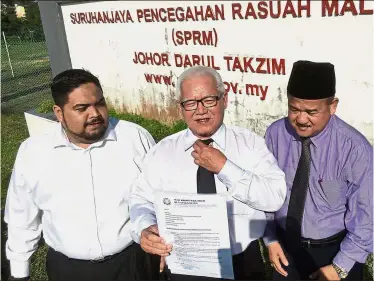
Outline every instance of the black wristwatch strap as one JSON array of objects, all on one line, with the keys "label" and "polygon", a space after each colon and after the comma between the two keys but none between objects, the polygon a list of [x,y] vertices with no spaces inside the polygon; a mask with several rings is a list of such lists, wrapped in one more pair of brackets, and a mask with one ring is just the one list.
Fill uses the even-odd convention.
[{"label": "black wristwatch strap", "polygon": [[30,277],[29,276],[20,278],[15,278],[17,277],[9,276],[11,277],[7,280],[12,281],[29,281],[30,279]]}]

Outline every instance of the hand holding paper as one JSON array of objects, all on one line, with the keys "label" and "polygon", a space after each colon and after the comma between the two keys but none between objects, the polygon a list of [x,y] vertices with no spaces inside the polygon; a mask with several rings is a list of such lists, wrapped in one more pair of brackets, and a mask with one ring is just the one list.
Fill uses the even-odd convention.
[{"label": "hand holding paper", "polygon": [[155,254],[162,256],[167,256],[169,255],[171,250],[172,250],[172,246],[165,243],[165,240],[160,237],[159,236],[158,225],[154,224],[143,230],[141,234],[140,244],[142,249],[146,252],[148,253]]}]

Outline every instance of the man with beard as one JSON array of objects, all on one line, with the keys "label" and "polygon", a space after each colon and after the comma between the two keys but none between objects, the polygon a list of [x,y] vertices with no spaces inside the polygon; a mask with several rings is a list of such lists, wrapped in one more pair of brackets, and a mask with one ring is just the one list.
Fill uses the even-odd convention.
[{"label": "man with beard", "polygon": [[373,149],[365,137],[334,114],[339,100],[335,96],[336,83],[334,66],[329,63],[320,63],[308,61],[299,61],[294,64],[287,87],[288,97],[288,117],[274,122],[267,130],[265,139],[268,146],[278,160],[278,164],[286,174],[287,188],[287,195],[285,203],[279,211],[267,215],[269,221],[264,239],[269,251],[269,257],[274,269],[274,280],[305,280],[309,279],[328,280],[363,280],[363,265],[373,246]]},{"label": "man with beard", "polygon": [[58,121],[54,132],[48,135],[30,137],[21,144],[18,152],[8,190],[5,211],[5,220],[8,224],[8,239],[6,245],[6,254],[10,261],[12,280],[28,280],[31,255],[36,251],[41,234],[49,248],[47,258],[47,272],[49,279],[54,281],[63,280],[93,281],[98,280],[124,280],[145,279],[144,256],[139,246],[133,242],[129,219],[128,198],[132,181],[137,177],[141,160],[154,143],[152,136],[143,128],[135,124],[110,118],[99,79],[86,70],[71,69],[61,73],[54,78],[51,86],[52,94],[55,104],[53,109]]},{"label": "man with beard", "polygon": [[[274,157],[267,148],[263,139],[248,129],[223,124],[224,113],[228,103],[228,95],[225,91],[222,79],[216,70],[203,66],[195,66],[184,71],[178,79],[177,90],[180,100],[180,108],[188,129],[167,137],[151,149],[144,159],[142,172],[134,183],[130,198],[130,214],[137,240],[146,252],[164,257],[168,255],[172,249],[158,234],[157,222],[153,204],[153,192],[159,190],[180,192],[212,194],[216,193],[228,195],[229,205],[228,218],[234,274],[236,280],[263,279],[263,267],[258,240],[263,235],[266,224],[265,211],[278,210],[284,202],[286,191],[284,173],[280,170]],[[171,272],[170,280],[205,280],[205,277],[181,275]]]}]

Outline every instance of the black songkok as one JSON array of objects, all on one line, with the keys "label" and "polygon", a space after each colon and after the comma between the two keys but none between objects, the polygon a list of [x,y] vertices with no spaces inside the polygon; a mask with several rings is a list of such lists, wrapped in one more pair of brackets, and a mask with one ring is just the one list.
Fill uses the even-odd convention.
[{"label": "black songkok", "polygon": [[335,74],[334,65],[330,63],[320,63],[308,61],[296,61],[293,65],[288,84],[287,89],[287,93],[291,96],[301,99],[312,100],[322,99],[334,96],[336,91],[336,81]]}]

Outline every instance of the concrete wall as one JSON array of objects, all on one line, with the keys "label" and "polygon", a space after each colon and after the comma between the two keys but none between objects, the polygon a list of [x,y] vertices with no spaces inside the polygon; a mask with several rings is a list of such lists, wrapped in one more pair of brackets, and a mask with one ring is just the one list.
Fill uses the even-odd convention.
[{"label": "concrete wall", "polygon": [[337,95],[340,99],[337,115],[361,131],[373,144],[373,3],[369,1],[285,1],[209,2],[104,1],[104,2],[62,5],[61,8],[72,67],[88,69],[99,77],[103,84],[106,97],[119,108],[168,122],[178,118],[175,91],[176,79],[185,67],[195,64],[211,65],[219,69],[229,93],[229,106],[225,118],[225,122],[251,128],[262,136],[270,123],[286,115],[286,86],[293,62],[301,59],[317,61],[328,61],[335,65],[337,81]]},{"label": "concrete wall", "polygon": [[55,76],[59,73],[63,71],[72,67],[70,58],[69,49],[67,43],[64,25],[60,3],[58,3],[62,1],[38,1],[43,27],[44,32],[48,48],[48,52],[53,76]]}]

